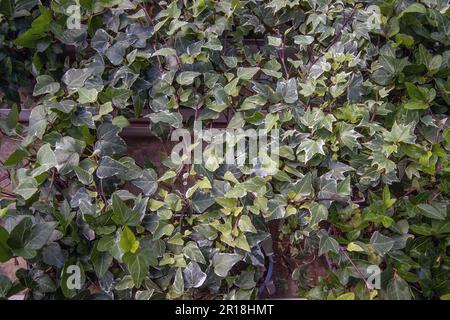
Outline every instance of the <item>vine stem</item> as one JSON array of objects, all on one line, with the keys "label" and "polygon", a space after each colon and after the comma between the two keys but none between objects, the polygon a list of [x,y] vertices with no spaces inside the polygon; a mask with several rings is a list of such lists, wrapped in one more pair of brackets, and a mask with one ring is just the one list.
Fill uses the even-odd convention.
[{"label": "vine stem", "polygon": [[366,279],[364,275],[361,271],[356,265],[352,259],[350,257],[347,252],[345,248],[340,247],[340,250],[349,261],[353,267],[361,277],[365,284],[366,288],[370,294],[371,291],[370,286]]},{"label": "vine stem", "polygon": [[285,59],[285,40],[284,33],[281,37],[282,40],[280,52],[279,51],[280,58],[284,71],[286,79],[289,79],[289,74],[286,66]]},{"label": "vine stem", "polygon": [[330,43],[325,49],[324,53],[319,55],[315,58],[314,59],[308,69],[309,71],[311,68],[324,54],[326,52],[337,42],[338,42],[342,35],[342,33],[344,29],[351,20],[356,12],[357,10],[356,5],[354,5],[352,10],[349,16],[345,17],[343,24],[339,29],[338,31]]},{"label": "vine stem", "polygon": [[[153,21],[151,17],[144,6],[141,4],[139,4],[139,5],[144,12],[145,15],[149,23],[154,27]],[[159,70],[161,74],[162,74],[164,70],[159,56],[158,54],[157,59],[159,66]],[[155,52],[156,50],[156,45],[154,41],[152,41],[152,47]],[[177,61],[178,63],[178,60]]]}]

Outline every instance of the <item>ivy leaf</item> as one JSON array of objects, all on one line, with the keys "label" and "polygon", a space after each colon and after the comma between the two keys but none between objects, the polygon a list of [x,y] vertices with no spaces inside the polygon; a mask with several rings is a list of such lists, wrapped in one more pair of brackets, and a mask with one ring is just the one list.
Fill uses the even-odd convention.
[{"label": "ivy leaf", "polygon": [[331,251],[337,254],[339,253],[340,247],[338,243],[335,239],[331,237],[323,230],[322,230],[318,233],[319,239],[320,237],[319,246],[319,255],[322,255],[327,253]]},{"label": "ivy leaf", "polygon": [[107,252],[99,252],[95,246],[91,255],[91,259],[94,270],[97,275],[98,278],[103,278],[108,271],[109,268],[113,260],[113,256]]},{"label": "ivy leaf", "polygon": [[319,154],[325,155],[325,153],[323,149],[324,144],[325,144],[323,140],[321,139],[315,140],[307,139],[306,139],[302,141],[302,142],[299,146],[299,151],[304,151],[305,153],[305,163],[309,161],[314,155]]},{"label": "ivy leaf", "polygon": [[238,225],[239,229],[243,232],[257,233],[257,231],[253,224],[252,223],[250,217],[246,215],[242,215],[239,219]]},{"label": "ivy leaf", "polygon": [[91,47],[99,53],[101,54],[105,54],[106,50],[109,46],[110,45],[109,43],[110,37],[107,32],[103,29],[97,29],[91,41]]},{"label": "ivy leaf", "polygon": [[0,298],[6,298],[8,297],[8,293],[12,287],[13,285],[10,279],[6,276],[2,274],[0,274]]},{"label": "ivy leaf", "polygon": [[151,120],[154,124],[160,123],[160,122],[168,124],[173,127],[176,128],[181,128],[182,124],[182,117],[180,113],[171,113],[167,111],[160,111],[162,112],[153,113],[149,115],[149,116]]},{"label": "ivy leaf", "polygon": [[215,203],[215,199],[209,194],[198,190],[193,194],[192,201],[192,206],[193,210],[197,213],[201,213],[211,206]]},{"label": "ivy leaf", "polygon": [[214,268],[214,272],[220,277],[226,277],[228,273],[234,265],[238,262],[242,260],[243,256],[239,254],[223,253],[216,253],[213,257],[212,263]]},{"label": "ivy leaf", "polygon": [[135,254],[139,247],[139,242],[136,238],[133,232],[126,226],[121,230],[120,235],[119,244],[125,253],[130,252]]},{"label": "ivy leaf", "polygon": [[25,249],[38,250],[42,248],[46,244],[53,232],[57,224],[58,223],[52,222],[45,222],[34,225],[31,229],[31,232],[24,246]]},{"label": "ivy leaf", "polygon": [[241,234],[239,234],[233,242],[232,244],[237,248],[241,249],[245,251],[250,252],[251,250],[251,248],[246,237],[242,232]]},{"label": "ivy leaf", "polygon": [[42,256],[43,262],[51,266],[56,266],[54,267],[60,268],[64,265],[65,259],[65,257],[59,244],[54,242],[53,242],[44,247],[42,252]]},{"label": "ivy leaf", "polygon": [[298,99],[298,95],[296,79],[292,78],[288,80],[281,80],[277,82],[276,92],[283,98],[286,103],[293,103],[297,101]]},{"label": "ivy leaf", "polygon": [[37,154],[37,160],[41,165],[47,167],[45,168],[50,168],[57,165],[58,163],[55,154],[52,149],[51,150],[50,144],[44,144],[39,150]]},{"label": "ivy leaf", "polygon": [[179,295],[183,294],[185,289],[184,284],[183,273],[181,268],[178,268],[175,274],[173,285],[173,289],[175,293]]},{"label": "ivy leaf", "polygon": [[140,255],[135,253],[129,253],[124,253],[123,260],[127,266],[133,281],[135,288],[139,288],[148,272],[148,267],[149,267],[146,263],[145,259]]},{"label": "ivy leaf", "polygon": [[420,210],[421,214],[429,218],[437,220],[445,220],[447,215],[447,207],[445,203],[436,203],[433,205],[423,203],[418,205],[418,207]]},{"label": "ivy leaf", "polygon": [[401,142],[410,144],[414,144],[415,142],[415,136],[410,133],[412,130],[412,124],[408,125],[401,125],[403,124],[398,125],[397,122],[394,122],[391,132],[386,132],[384,135],[385,141],[396,143],[400,143]]},{"label": "ivy leaf", "polygon": [[17,125],[19,121],[19,109],[17,105],[18,104],[13,104],[10,110],[6,119],[0,119],[0,129],[8,135],[10,135],[14,133],[16,129]]},{"label": "ivy leaf", "polygon": [[203,272],[197,262],[191,261],[186,267],[183,271],[185,288],[189,289],[190,288],[198,288],[202,286],[205,281],[207,277],[206,273]]},{"label": "ivy leaf", "polygon": [[47,127],[47,119],[46,121],[47,111],[43,105],[38,105],[32,109],[30,114],[29,121],[28,130],[26,138],[22,143],[22,145],[26,146],[35,140],[35,138],[42,139],[44,134]]},{"label": "ivy leaf", "polygon": [[177,76],[176,81],[181,85],[191,85],[196,77],[202,74],[198,72],[188,71],[184,71]]},{"label": "ivy leaf", "polygon": [[412,299],[412,295],[411,290],[407,282],[399,276],[396,273],[394,276],[388,284],[387,287],[387,295],[388,299],[393,300],[410,300]]},{"label": "ivy leaf", "polygon": [[16,44],[23,47],[31,48],[35,48],[37,43],[39,39],[44,38],[46,34],[50,27],[50,23],[52,22],[52,15],[50,9],[46,8],[47,7],[41,5],[39,7],[40,15],[31,23],[31,28],[26,31],[19,36],[15,41]]},{"label": "ivy leaf", "polygon": [[182,250],[184,255],[191,260],[196,262],[199,263],[205,264],[207,262],[206,261],[202,253],[195,242],[189,241],[183,248]]},{"label": "ivy leaf", "polygon": [[237,77],[241,79],[247,80],[251,80],[255,74],[259,71],[260,68],[258,67],[251,67],[243,68],[245,67],[241,67],[237,69]]},{"label": "ivy leaf", "polygon": [[51,76],[45,75],[41,75],[36,78],[36,84],[34,88],[33,95],[34,96],[36,96],[44,94],[54,94],[58,91],[60,87],[59,83],[54,81],[54,80]]},{"label": "ivy leaf", "polygon": [[327,220],[328,216],[328,208],[323,205],[316,202],[312,203],[309,209],[311,213],[311,225],[317,225],[320,221],[325,220]]},{"label": "ivy leaf", "polygon": [[313,192],[312,180],[312,176],[311,173],[307,173],[304,177],[296,182],[293,186],[293,187],[292,191],[296,193],[296,198],[306,197],[310,196]]},{"label": "ivy leaf", "polygon": [[77,176],[77,177],[80,181],[82,183],[86,185],[90,185],[93,181],[93,176],[87,171],[80,167],[76,166],[75,168],[74,166],[74,170]]},{"label": "ivy leaf", "polygon": [[395,241],[391,238],[383,235],[377,231],[375,231],[372,235],[370,241],[370,243],[374,249],[379,255],[383,256],[391,250],[394,245]]},{"label": "ivy leaf", "polygon": [[26,200],[30,199],[37,191],[38,189],[38,184],[35,178],[31,177],[26,177],[20,181],[18,185],[14,190],[15,193],[19,195]]},{"label": "ivy leaf", "polygon": [[98,91],[94,88],[89,89],[85,88],[80,88],[78,91],[79,96],[78,98],[78,102],[81,104],[94,103],[97,99]]},{"label": "ivy leaf", "polygon": [[142,216],[138,211],[130,209],[120,198],[115,192],[112,197],[112,201],[113,213],[112,218],[115,223],[119,225],[130,226],[136,226],[140,223]]},{"label": "ivy leaf", "polygon": [[17,164],[28,155],[28,152],[19,146],[13,153],[11,153],[9,157],[5,160],[4,165],[5,168],[11,166],[13,166]]},{"label": "ivy leaf", "polygon": [[408,102],[404,104],[404,108],[408,110],[422,110],[427,109],[429,108],[429,104],[425,102],[412,100],[413,101],[408,101]]},{"label": "ivy leaf", "polygon": [[127,169],[124,165],[108,156],[104,156],[101,160],[98,168],[97,169],[97,176],[101,179],[108,178],[114,176],[120,175],[125,173]]},{"label": "ivy leaf", "polygon": [[72,90],[76,90],[83,87],[85,83],[86,80],[92,75],[92,71],[86,68],[84,69],[73,69],[73,68],[66,71],[62,78],[62,82],[66,83],[67,88]]},{"label": "ivy leaf", "polygon": [[360,145],[358,141],[358,138],[362,138],[363,136],[354,130],[354,127],[346,123],[342,123],[341,122],[339,134],[340,132],[340,140],[344,146],[348,147],[350,149],[356,148],[360,148]]},{"label": "ivy leaf", "polygon": [[153,195],[156,191],[158,187],[157,177],[156,172],[152,169],[145,169],[143,172],[142,176],[136,180],[132,181],[132,185],[133,184],[141,189],[145,195],[149,196]]},{"label": "ivy leaf", "polygon": [[9,236],[8,231],[1,226],[0,227],[0,262],[5,262],[12,258],[12,252],[8,244],[7,243]]},{"label": "ivy leaf", "polygon": [[335,299],[338,300],[355,300],[355,293],[351,292],[347,292],[349,293],[345,293],[340,295]]}]

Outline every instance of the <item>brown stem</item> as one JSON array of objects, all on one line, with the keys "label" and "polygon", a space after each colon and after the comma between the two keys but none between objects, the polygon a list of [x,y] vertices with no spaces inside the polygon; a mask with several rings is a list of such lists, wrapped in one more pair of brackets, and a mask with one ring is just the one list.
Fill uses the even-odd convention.
[{"label": "brown stem", "polygon": [[347,253],[345,249],[341,247],[340,249],[341,251],[344,255],[349,261],[353,267],[361,277],[364,282],[369,293],[370,293],[370,286],[366,279],[365,278],[364,274],[359,269]]},{"label": "brown stem", "polygon": [[285,59],[285,38],[283,34],[282,37],[281,49],[279,53],[281,62],[283,67],[286,79],[289,79],[289,74],[286,66]]},{"label": "brown stem", "polygon": [[357,10],[356,5],[355,5],[352,10],[351,14],[349,16],[345,17],[343,24],[339,29],[337,33],[330,43],[326,48],[323,54],[318,55],[313,61],[309,67],[308,70],[328,51],[336,42],[338,42],[341,36],[344,29],[353,17]]}]

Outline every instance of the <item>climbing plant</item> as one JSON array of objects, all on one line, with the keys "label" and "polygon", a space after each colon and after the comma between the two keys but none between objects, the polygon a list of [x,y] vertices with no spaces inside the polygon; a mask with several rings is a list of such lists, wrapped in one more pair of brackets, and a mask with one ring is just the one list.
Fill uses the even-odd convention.
[{"label": "climbing plant", "polygon": [[[3,41],[0,58],[8,62],[7,87],[20,85],[19,77],[34,78],[33,105],[27,127],[17,123],[22,106],[8,101],[12,110],[0,123],[3,134],[20,140],[16,149],[2,164],[11,178],[12,191],[1,190],[0,262],[19,256],[27,261],[28,268],[18,270],[16,283],[0,276],[0,299],[27,288],[27,299],[178,299],[255,299],[265,295],[273,274],[273,246],[282,246],[284,260],[299,288],[299,296],[315,299],[421,299],[450,298],[449,266],[450,222],[448,215],[450,130],[447,116],[450,90],[450,13],[447,1],[330,1],[326,0],[218,1],[65,0],[45,1],[0,0],[0,19]],[[268,164],[276,169],[268,175],[263,159],[239,165],[223,164],[223,156],[206,146],[204,163],[191,165],[169,153],[162,155],[162,165],[136,162],[128,153],[121,132],[136,118],[148,119],[151,133],[166,144],[175,128],[193,129],[193,121],[201,121],[205,127],[214,127],[219,119],[226,119],[228,129],[279,130],[279,161]],[[321,262],[326,270],[320,278],[311,280],[306,270],[312,260]],[[380,286],[367,282],[372,270],[380,270]],[[26,29],[17,28],[20,19],[26,19]],[[210,145],[211,139],[207,136],[199,144]]]}]

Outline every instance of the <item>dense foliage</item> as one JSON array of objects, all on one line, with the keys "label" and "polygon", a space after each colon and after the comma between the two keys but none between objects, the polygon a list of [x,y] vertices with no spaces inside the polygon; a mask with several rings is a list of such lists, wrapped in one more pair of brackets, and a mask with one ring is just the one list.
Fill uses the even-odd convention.
[{"label": "dense foliage", "polygon": [[[3,165],[11,175],[14,197],[3,190],[0,215],[0,262],[19,256],[27,260],[28,268],[17,271],[18,280],[15,284],[0,275],[0,299],[27,287],[28,299],[95,298],[134,299],[165,298],[258,298],[271,279],[274,241],[281,242],[286,258],[296,263],[291,275],[300,287],[299,296],[315,299],[422,299],[448,298],[450,293],[450,219],[448,214],[450,129],[447,116],[450,99],[450,10],[446,0],[333,1],[329,0],[177,1],[80,0],[81,28],[67,28],[75,1],[0,0],[0,50],[2,99],[12,110],[0,125],[4,134],[20,140],[20,144]],[[200,165],[188,165],[163,158],[164,171],[151,163],[137,165],[126,153],[126,143],[119,135],[132,118],[149,118],[151,132],[166,142],[174,128],[191,127],[194,118],[211,127],[220,116],[228,118],[228,128],[280,129],[280,159],[276,175],[256,175],[251,165],[224,165],[211,148],[206,150],[208,161]],[[23,127],[16,121],[21,107],[16,88],[35,77],[34,104],[27,127]],[[382,271],[380,290],[366,288],[367,266],[378,265]],[[311,281],[307,273],[310,260],[321,260],[327,269],[327,275]],[[68,288],[68,266],[77,265],[82,270],[81,289]],[[185,110],[193,110],[191,117],[183,116]],[[269,223],[280,229],[270,232]]]}]

